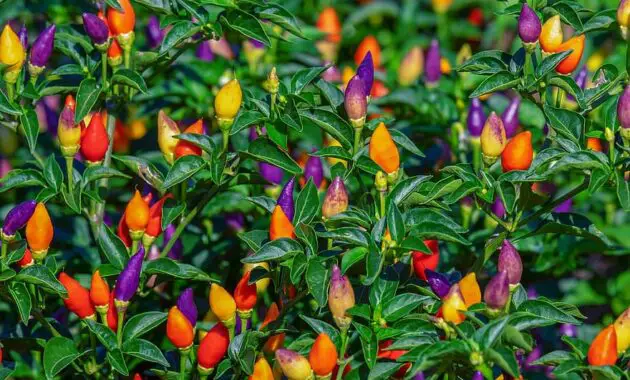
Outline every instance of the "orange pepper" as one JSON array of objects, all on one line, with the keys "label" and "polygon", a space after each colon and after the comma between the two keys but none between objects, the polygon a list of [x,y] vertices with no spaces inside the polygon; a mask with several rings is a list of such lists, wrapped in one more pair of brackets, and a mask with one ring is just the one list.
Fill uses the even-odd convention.
[{"label": "orange pepper", "polygon": [[33,255],[36,259],[41,258],[40,256],[46,254],[54,235],[54,231],[51,219],[44,204],[42,203],[38,203],[33,214],[26,224],[26,238],[29,247]]},{"label": "orange pepper", "polygon": [[268,362],[264,357],[260,357],[255,363],[254,368],[252,375],[247,380],[274,380],[273,370]]},{"label": "orange pepper", "polygon": [[236,304],[237,310],[243,312],[247,311],[251,311],[255,307],[257,300],[257,288],[255,283],[249,285],[250,276],[251,272],[247,271],[238,283],[234,291],[234,299]]},{"label": "orange pepper", "polygon": [[592,137],[588,137],[590,138],[587,138],[587,149],[594,150],[592,151],[602,152],[603,150],[603,146],[601,140],[597,138]]},{"label": "orange pepper", "polygon": [[543,51],[548,52],[556,52],[558,47],[562,44],[563,38],[562,26],[559,15],[555,15],[548,20],[542,25],[541,32],[539,39],[540,44]]},{"label": "orange pepper", "polygon": [[143,199],[139,191],[137,189],[134,195],[127,205],[125,212],[125,220],[128,227],[130,231],[144,231],[148,225],[149,219],[150,209],[147,203]]},{"label": "orange pepper", "polygon": [[309,361],[312,369],[315,374],[316,375],[324,377],[333,371],[337,363],[338,354],[335,346],[327,334],[323,332],[319,334],[314,343],[309,354]]},{"label": "orange pepper", "polygon": [[400,160],[398,149],[391,136],[385,124],[381,122],[374,131],[371,138],[369,146],[369,155],[372,160],[379,165],[384,172],[388,174],[396,172],[399,168]]},{"label": "orange pepper", "polygon": [[211,285],[209,300],[210,306],[213,312],[217,317],[220,321],[224,322],[228,321],[233,320],[235,315],[236,309],[236,304],[233,297],[221,286],[215,283]]},{"label": "orange pepper", "polygon": [[[178,158],[188,155],[193,155],[200,156],[202,153],[202,149],[196,145],[184,140],[179,140],[175,148],[175,157]],[[183,133],[188,134],[203,134],[203,122],[201,118],[194,123],[185,129]]]},{"label": "orange pepper", "polygon": [[111,31],[114,35],[125,34],[133,32],[135,25],[135,12],[129,0],[118,0],[120,5],[122,8],[122,12],[112,7],[108,7],[107,15],[108,25]]},{"label": "orange pepper", "polygon": [[362,40],[358,46],[354,56],[354,60],[356,65],[360,64],[367,53],[371,51],[374,67],[376,68],[380,67],[381,61],[381,49],[379,44],[375,37],[371,35],[368,35]]},{"label": "orange pepper", "polygon": [[531,132],[526,131],[518,134],[509,141],[505,147],[501,155],[501,160],[503,172],[507,172],[515,170],[528,170],[533,159],[533,150],[531,142]]},{"label": "orange pepper", "polygon": [[341,23],[337,14],[336,10],[332,7],[326,7],[320,14],[317,20],[316,25],[317,29],[321,32],[326,34],[326,40],[333,43],[339,43],[341,40]]},{"label": "orange pepper", "polygon": [[272,214],[271,219],[269,230],[271,240],[275,240],[281,238],[295,238],[294,228],[291,222],[286,215],[280,206],[276,206]]},{"label": "orange pepper", "polygon": [[599,333],[590,345],[587,357],[589,365],[596,366],[605,366],[609,365],[611,366],[615,364],[617,360],[617,339],[614,325],[610,325],[599,332]]},{"label": "orange pepper", "polygon": [[187,349],[192,345],[194,338],[193,326],[183,313],[179,310],[177,306],[173,306],[169,311],[167,319],[166,333],[168,338],[173,345],[179,349]]},{"label": "orange pepper", "polygon": [[577,67],[581,60],[585,45],[585,35],[583,34],[578,36],[575,36],[563,43],[556,48],[555,52],[562,52],[572,50],[570,54],[556,66],[556,72],[563,74],[569,74],[573,72]]},{"label": "orange pepper", "polygon": [[99,269],[93,273],[91,284],[90,293],[90,298],[93,304],[98,307],[103,307],[109,305],[109,296],[110,291],[109,287],[107,283],[100,275]]},{"label": "orange pepper", "polygon": [[473,305],[481,302],[481,291],[474,272],[471,272],[462,278],[459,282],[459,288],[464,301],[467,308]]},{"label": "orange pepper", "polygon": [[94,317],[95,310],[90,300],[90,296],[89,291],[82,286],[79,282],[64,272],[59,273],[59,280],[67,291],[68,297],[63,300],[67,308],[72,312],[79,316],[81,319]]}]

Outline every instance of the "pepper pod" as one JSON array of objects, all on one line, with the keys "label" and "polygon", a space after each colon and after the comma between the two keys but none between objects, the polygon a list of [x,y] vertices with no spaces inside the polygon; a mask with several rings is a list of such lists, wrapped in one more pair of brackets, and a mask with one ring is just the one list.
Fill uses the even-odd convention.
[{"label": "pepper pod", "polygon": [[564,38],[562,30],[562,26],[559,15],[555,15],[549,19],[542,25],[541,32],[539,37],[539,41],[543,52],[543,56],[548,55],[554,52],[557,52],[557,48],[562,44]]},{"label": "pepper pod", "polygon": [[616,16],[617,21],[619,25],[621,34],[625,41],[628,39],[628,27],[630,23],[630,0],[621,0],[617,9]]},{"label": "pepper pod", "polygon": [[66,290],[69,296],[63,300],[66,307],[82,319],[90,319],[94,320],[96,319],[94,306],[91,303],[89,291],[82,286],[79,282],[64,272],[59,273],[59,280]]},{"label": "pepper pod", "polygon": [[368,35],[360,42],[358,46],[354,56],[354,60],[356,65],[360,65],[368,53],[371,53],[373,64],[375,68],[379,68],[381,64],[381,49],[379,44],[376,38],[372,35]]},{"label": "pepper pod", "polygon": [[154,49],[158,48],[161,44],[165,35],[165,31],[160,28],[160,22],[157,16],[151,15],[147,24],[145,30],[146,39],[148,43],[150,49]]},{"label": "pepper pod", "polygon": [[106,317],[107,326],[113,331],[117,331],[118,321],[118,314],[116,309],[115,300],[115,296],[114,292],[110,292],[109,305]]},{"label": "pepper pod", "polygon": [[51,219],[44,204],[38,202],[32,215],[29,219],[26,225],[26,239],[34,259],[39,262],[43,261],[47,254],[54,235],[54,231]]},{"label": "pepper pod", "polygon": [[514,97],[510,102],[508,106],[504,111],[501,116],[501,117],[506,134],[506,136],[508,139],[513,137],[516,133],[518,129],[519,125],[519,110],[521,101],[519,97]]},{"label": "pepper pod", "polygon": [[[407,350],[388,349],[393,344],[393,340],[388,339],[378,343],[377,358],[382,359],[387,359],[392,361],[396,361],[402,356],[408,352]],[[399,379],[404,378],[406,373],[411,366],[411,363],[404,363],[392,376],[392,378]]]},{"label": "pepper pod", "polygon": [[251,272],[246,272],[238,283],[234,291],[234,300],[236,305],[236,309],[241,320],[241,333],[245,332],[248,320],[251,318],[253,309],[255,307],[257,300],[257,288],[255,282],[250,284],[250,278]]},{"label": "pepper pod", "polygon": [[134,29],[135,25],[135,12],[129,0],[118,0],[118,1],[122,9],[122,12],[113,7],[108,7],[107,14],[107,23],[112,33],[125,53],[125,64],[128,65],[129,57],[135,37]]},{"label": "pepper pod", "polygon": [[453,2],[453,0],[432,0],[432,5],[434,12],[438,14],[442,14],[447,12],[451,6]]},{"label": "pepper pod", "polygon": [[369,94],[362,78],[357,74],[349,81],[346,87],[344,97],[344,107],[351,124],[356,129],[355,133],[360,134],[365,123],[367,112],[367,102]]},{"label": "pepper pod", "polygon": [[170,342],[180,351],[180,355],[187,356],[192,346],[194,338],[194,333],[193,328],[190,322],[177,306],[173,306],[168,312],[166,328],[166,334]]},{"label": "pepper pod", "polygon": [[338,51],[341,40],[341,35],[342,27],[336,10],[332,7],[327,7],[322,10],[317,19],[316,24],[317,29],[325,35],[324,39],[316,42],[316,46],[324,61],[333,62],[337,60]]},{"label": "pepper pod", "polygon": [[6,243],[13,241],[15,239],[15,235],[17,231],[25,227],[36,210],[37,202],[33,200],[29,200],[21,203],[12,208],[7,214],[5,218],[4,223],[0,232],[0,236],[3,242]]},{"label": "pepper pod", "polygon": [[439,42],[435,39],[433,39],[429,47],[426,55],[425,80],[426,85],[431,88],[436,86],[440,79],[442,75],[441,64],[441,58]]},{"label": "pepper pod", "polygon": [[30,59],[28,65],[29,74],[30,74],[32,78],[36,78],[43,72],[49,61],[53,51],[56,27],[54,24],[44,29],[34,42],[31,48],[30,55]]},{"label": "pepper pod", "polygon": [[458,285],[465,304],[467,308],[473,305],[481,302],[481,292],[480,287],[477,281],[475,272],[470,272],[459,281]]},{"label": "pepper pod", "polygon": [[[284,342],[285,337],[285,333],[280,333],[271,336],[268,338],[263,347],[263,351],[266,353],[274,353],[278,349],[282,347]],[[270,306],[260,327],[259,330],[264,330],[266,326],[275,321],[276,321],[280,314],[278,306],[276,302],[273,302]]]},{"label": "pepper pod", "polygon": [[510,295],[508,273],[504,270],[498,272],[495,276],[491,278],[484,291],[484,300],[488,307],[496,313],[505,307],[508,303]]},{"label": "pepper pod", "polygon": [[269,230],[270,238],[272,241],[280,238],[295,238],[294,228],[292,221],[294,214],[294,206],[293,193],[295,185],[295,178],[292,178],[283,188],[278,199],[275,207],[272,213]]},{"label": "pepper pod", "polygon": [[483,161],[488,165],[492,165],[496,161],[503,151],[507,143],[507,139],[502,120],[493,111],[486,121],[482,130],[480,138]]},{"label": "pepper pod", "polygon": [[369,155],[372,160],[380,166],[383,171],[387,174],[388,183],[392,184],[397,180],[400,163],[400,158],[398,149],[389,132],[385,124],[381,122],[374,131],[370,140],[369,147]]},{"label": "pepper pod", "polygon": [[352,320],[352,316],[348,315],[346,312],[355,305],[355,295],[351,284],[348,278],[342,274],[340,269],[337,265],[333,265],[329,291],[328,305],[336,325],[342,330],[348,329],[349,326]]},{"label": "pepper pod", "polygon": [[167,194],[155,203],[149,208],[149,219],[143,236],[142,237],[142,242],[146,252],[148,252],[151,246],[162,232],[162,219],[163,207],[164,203],[167,199],[172,198],[172,194]]},{"label": "pepper pod", "polygon": [[[257,263],[243,263],[243,273],[249,272],[255,268],[258,267],[262,268],[268,271],[270,270],[270,265],[266,262],[261,262]],[[257,292],[259,295],[265,292],[269,285],[272,280],[268,277],[257,279],[256,284]]]},{"label": "pepper pod", "polygon": [[58,125],[57,134],[59,141],[62,154],[65,157],[73,158],[80,149],[82,132],[80,124],[75,124],[75,112],[76,104],[75,100],[71,94],[67,94],[65,101],[65,104],[59,118]]},{"label": "pepper pod", "polygon": [[95,112],[92,116],[87,128],[82,132],[80,148],[81,154],[87,161],[88,166],[96,165],[100,165],[106,154],[110,143],[106,129],[103,123],[101,112]]},{"label": "pepper pod", "polygon": [[236,319],[236,304],[234,299],[226,289],[215,283],[213,283],[210,288],[209,302],[211,310],[229,331],[230,340],[233,338]]},{"label": "pepper pod", "polygon": [[438,267],[440,255],[439,254],[438,240],[424,240],[424,244],[431,250],[431,254],[427,254],[419,251],[414,251],[411,253],[412,257],[412,263],[414,272],[418,278],[419,278],[427,282],[426,269],[433,271]]},{"label": "pepper pod", "polygon": [[97,16],[89,13],[83,13],[82,17],[83,21],[83,26],[86,33],[90,38],[95,47],[102,53],[107,51],[109,45],[110,39],[109,37],[110,33],[109,28],[106,22]]},{"label": "pepper pod", "polygon": [[450,282],[446,276],[438,272],[429,269],[425,269],[425,274],[428,283],[431,289],[438,297],[442,298],[446,297],[449,293],[451,286]]},{"label": "pepper pod", "polygon": [[620,356],[630,347],[630,308],[628,308],[615,320],[614,325],[615,330],[616,334],[617,344],[617,351]]},{"label": "pepper pod", "polygon": [[107,50],[107,60],[109,65],[114,69],[115,69],[123,63],[123,52],[121,47],[117,40],[113,39],[111,42]]},{"label": "pepper pod", "polygon": [[421,46],[413,46],[407,53],[400,64],[397,73],[397,77],[398,83],[402,86],[410,86],[420,78],[424,70],[424,55]]},{"label": "pepper pod", "polygon": [[330,379],[332,373],[337,363],[338,355],[336,347],[330,338],[326,333],[322,332],[317,336],[309,354],[309,363],[317,379]]},{"label": "pepper pod", "polygon": [[330,218],[347,210],[349,203],[348,193],[344,184],[343,180],[340,176],[336,176],[328,188],[322,206],[322,217],[326,219]]},{"label": "pepper pod", "polygon": [[197,350],[198,371],[201,376],[207,376],[211,374],[216,366],[226,354],[230,342],[229,331],[221,322],[217,322],[207,333],[200,343],[198,351]]},{"label": "pepper pod", "polygon": [[364,89],[367,97],[369,98],[374,84],[374,64],[371,51],[368,51],[363,58],[357,69],[356,74],[362,81],[364,85]]},{"label": "pepper pod", "polygon": [[456,325],[460,324],[465,320],[465,316],[461,311],[467,311],[467,307],[463,297],[460,290],[459,284],[454,284],[450,289],[445,298],[444,296],[443,303],[441,309],[444,321],[450,322]]},{"label": "pepper pod", "polygon": [[302,186],[305,186],[309,179],[313,179],[312,180],[314,184],[317,189],[321,189],[326,183],[324,177],[323,167],[323,163],[320,157],[314,156],[309,156],[304,167],[304,173],[303,182]]},{"label": "pepper pod", "polygon": [[[4,70],[4,80],[9,84],[15,84],[25,60],[26,53],[18,35],[13,30],[9,24],[6,24],[0,36],[0,63],[7,66]],[[13,94],[9,93],[9,98],[11,98]]]},{"label": "pepper pod", "polygon": [[[176,160],[177,159],[184,156],[190,155],[201,156],[203,150],[198,146],[188,141],[182,139],[178,139],[174,152]],[[203,121],[204,120],[200,119],[185,129],[183,133],[186,134],[196,134],[203,135]]]},{"label": "pepper pod", "polygon": [[262,355],[255,363],[252,375],[247,380],[274,380],[274,376],[273,371],[269,363]]},{"label": "pepper pod", "polygon": [[497,266],[499,271],[506,271],[510,286],[517,285],[520,281],[522,276],[523,266],[521,258],[518,252],[512,243],[507,239],[503,241],[498,260],[498,264]]},{"label": "pepper pod", "polygon": [[278,363],[288,380],[305,380],[312,379],[313,373],[309,362],[305,357],[294,351],[286,349],[278,349],[275,353],[276,362]]},{"label": "pepper pod", "polygon": [[571,50],[571,53],[558,64],[555,68],[557,73],[565,75],[571,74],[578,66],[583,54],[585,46],[585,34],[575,36],[556,47],[554,51],[555,53],[567,51]]},{"label": "pepper pod", "polygon": [[[620,133],[626,141],[630,140],[630,85],[627,85],[618,101],[617,110],[617,117],[621,126]],[[611,131],[607,133],[608,137],[612,137],[612,140],[614,140],[614,136]]]},{"label": "pepper pod", "polygon": [[176,305],[183,315],[184,314],[191,324],[194,330],[196,328],[196,324],[198,317],[198,311],[194,299],[194,294],[192,288],[186,288],[180,295],[177,301],[177,305]]},{"label": "pepper pod", "polygon": [[214,101],[214,108],[216,117],[220,128],[223,133],[224,139],[224,150],[227,148],[227,138],[229,135],[234,120],[240,109],[242,102],[242,92],[238,80],[233,79],[221,88],[217,94]]},{"label": "pepper pod", "polygon": [[516,170],[528,170],[533,159],[533,148],[531,142],[531,131],[526,131],[518,134],[511,139],[506,145],[501,154],[501,161],[503,173]]},{"label": "pepper pod", "polygon": [[[144,200],[138,190],[136,190],[132,198],[127,205],[125,211],[125,220],[128,227],[130,236],[133,242],[132,247],[138,243],[142,239],[149,222],[150,214],[150,209],[148,204]],[[134,252],[135,248],[132,248],[132,252]]]},{"label": "pepper pod", "polygon": [[521,10],[518,20],[518,32],[522,42],[528,53],[532,53],[537,45],[539,37],[541,33],[542,26],[539,18],[535,11],[526,3],[524,3]]},{"label": "pepper pod", "polygon": [[23,269],[24,268],[34,265],[34,261],[31,252],[28,248],[25,248],[24,254],[21,259],[17,262],[18,266]]},{"label": "pepper pod", "polygon": [[122,272],[119,275],[116,282],[114,299],[119,318],[118,324],[122,324],[122,318],[119,316],[123,316],[131,299],[136,292],[138,288],[140,276],[142,269],[142,264],[145,252],[142,246],[137,253],[130,258]]},{"label": "pepper pod", "polygon": [[175,159],[175,150],[177,145],[180,140],[175,137],[176,135],[181,134],[176,122],[171,119],[165,112],[164,110],[160,110],[158,114],[157,124],[158,138],[158,145],[166,161],[171,165]]},{"label": "pepper pod", "polygon": [[28,41],[28,31],[25,24],[23,24],[18,33],[18,37],[25,51],[27,51],[29,46]]},{"label": "pepper pod", "polygon": [[109,309],[110,297],[110,290],[109,286],[105,280],[101,276],[99,270],[97,270],[92,274],[91,286],[89,296],[92,303],[95,307],[101,318],[105,323],[107,319],[107,313]]},{"label": "pepper pod", "polygon": [[616,364],[618,351],[617,346],[617,336],[615,330],[615,326],[612,324],[601,330],[590,345],[587,355],[588,364],[592,366],[612,366]]}]

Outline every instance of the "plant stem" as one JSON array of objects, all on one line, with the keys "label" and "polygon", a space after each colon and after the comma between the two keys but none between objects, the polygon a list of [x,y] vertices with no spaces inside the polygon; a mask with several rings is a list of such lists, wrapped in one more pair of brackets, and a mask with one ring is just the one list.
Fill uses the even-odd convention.
[{"label": "plant stem", "polygon": [[10,102],[13,103],[14,98],[15,94],[15,84],[11,83],[7,83],[6,85],[7,91],[7,95]]},{"label": "plant stem", "polygon": [[354,129],[355,133],[354,136],[353,155],[353,156],[357,154],[360,148],[362,138],[362,134],[363,126]]},{"label": "plant stem", "polygon": [[472,141],[473,157],[473,168],[475,173],[479,173],[478,172],[481,168],[481,162],[482,158],[481,157],[481,153],[480,142],[474,141],[473,143]]},{"label": "plant stem", "polygon": [[138,249],[139,241],[134,239],[133,241],[132,239],[132,243],[131,250],[129,256],[133,256],[137,251]]},{"label": "plant stem", "polygon": [[230,130],[222,130],[222,144],[223,142],[222,151],[222,155],[225,155],[227,152],[229,144],[229,138]]},{"label": "plant stem", "polygon": [[347,347],[348,339],[348,328],[346,328],[341,330],[341,338],[342,342],[341,349],[339,353],[339,368],[337,372],[336,380],[341,380],[343,375],[343,373],[348,362],[345,359],[345,355]]},{"label": "plant stem", "polygon": [[564,90],[558,87],[557,89],[556,96],[555,106],[556,108],[560,108],[562,105],[565,93]]},{"label": "plant stem", "polygon": [[2,239],[1,254],[1,259],[4,260],[6,258],[8,250],[8,241],[7,241],[4,239]]},{"label": "plant stem", "polygon": [[385,192],[383,191],[379,191],[380,205],[380,216],[381,218],[385,217]]},{"label": "plant stem", "polygon": [[118,317],[117,326],[117,339],[119,348],[122,344],[122,329],[124,320],[125,312],[123,311],[118,311],[117,313]]},{"label": "plant stem", "polygon": [[241,328],[240,333],[243,334],[245,333],[247,329],[247,325],[249,318],[245,318],[241,317],[240,320],[241,324]]},{"label": "plant stem", "polygon": [[570,198],[571,198],[587,188],[588,187],[589,179],[585,178],[582,183],[572,190],[557,198],[551,201],[540,209],[527,217],[518,222],[517,228],[524,225],[541,215],[546,213],[553,209],[558,205]]},{"label": "plant stem", "polygon": [[176,241],[179,237],[185,228],[194,218],[205,206],[210,200],[218,191],[220,187],[214,186],[210,191],[206,193],[200,202],[190,211],[186,217],[178,226],[172,237],[166,245],[161,252],[159,257],[161,258],[165,257],[172,248]]},{"label": "plant stem", "polygon": [[615,149],[614,145],[615,145],[614,135],[613,138],[609,140],[608,139],[609,146],[608,153],[611,166],[613,166],[615,161]]},{"label": "plant stem", "polygon": [[101,53],[101,77],[102,91],[106,91],[108,86],[107,81],[107,52],[105,51]]},{"label": "plant stem", "polygon": [[184,380],[186,378],[185,373],[186,366],[187,354],[183,351],[180,350],[180,369],[179,378],[180,380]]},{"label": "plant stem", "polygon": [[74,158],[70,156],[69,157],[65,157],[68,180],[68,189],[70,194],[73,194],[74,186],[73,168],[73,164]]}]

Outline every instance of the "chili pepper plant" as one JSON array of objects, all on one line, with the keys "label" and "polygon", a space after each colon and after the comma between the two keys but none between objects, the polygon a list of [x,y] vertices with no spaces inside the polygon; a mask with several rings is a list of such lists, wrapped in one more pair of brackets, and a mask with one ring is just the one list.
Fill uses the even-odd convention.
[{"label": "chili pepper plant", "polygon": [[630,63],[630,0],[387,1],[132,0],[0,2],[0,221],[0,379],[86,378],[237,379],[617,379],[628,378],[630,335],[629,283]]}]

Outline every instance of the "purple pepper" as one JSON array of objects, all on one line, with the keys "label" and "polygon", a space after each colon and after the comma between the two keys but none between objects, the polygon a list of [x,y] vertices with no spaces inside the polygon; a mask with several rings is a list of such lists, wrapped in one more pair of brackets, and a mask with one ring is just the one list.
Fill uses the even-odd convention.
[{"label": "purple pepper", "polygon": [[568,213],[572,211],[573,200],[570,198],[561,203],[555,207],[553,211],[556,213]]},{"label": "purple pepper", "polygon": [[508,275],[506,271],[501,271],[493,277],[489,282],[486,287],[484,291],[484,300],[488,307],[492,309],[499,309],[503,308],[506,304],[508,300],[509,296],[509,284]]},{"label": "purple pepper", "polygon": [[26,27],[26,25],[22,25],[22,26],[19,31],[18,34],[19,39],[25,51],[28,49],[28,31]]},{"label": "purple pepper", "polygon": [[439,42],[435,39],[433,39],[427,52],[426,59],[425,80],[428,85],[435,85],[440,79],[442,74],[441,71],[441,60]]},{"label": "purple pepper", "polygon": [[367,97],[370,93],[366,91],[364,82],[359,75],[355,75],[349,82],[345,90],[344,99],[344,107],[349,118],[352,123],[359,122],[364,122],[367,112]]},{"label": "purple pepper", "polygon": [[226,226],[227,224],[228,228],[236,232],[242,231],[244,227],[245,220],[243,214],[241,213],[227,213],[225,216]]},{"label": "purple pepper", "polygon": [[49,60],[52,54],[54,45],[54,39],[56,30],[56,26],[53,24],[45,29],[37,38],[34,42],[31,49],[30,58],[30,64],[39,68],[43,68],[47,66]]},{"label": "purple pepper", "polygon": [[574,325],[570,325],[572,324],[564,323],[566,324],[561,324],[559,328],[559,331],[561,335],[565,335],[569,337],[576,337],[577,335],[577,327]]},{"label": "purple pepper", "polygon": [[131,299],[136,292],[138,288],[142,265],[145,253],[144,249],[141,245],[138,252],[129,259],[126,266],[117,278],[115,289],[115,301],[126,303]]},{"label": "purple pepper", "polygon": [[207,41],[202,41],[198,46],[196,52],[196,57],[201,60],[204,61],[208,62],[213,61],[214,57],[214,53],[213,53],[209,44]]},{"label": "purple pepper", "polygon": [[29,200],[21,203],[17,205],[12,209],[8,213],[5,219],[2,229],[2,234],[6,236],[11,236],[15,235],[16,231],[24,227],[33,214],[36,208],[37,202],[33,200]]},{"label": "purple pepper", "polygon": [[417,373],[413,378],[413,380],[425,380],[425,377],[423,373],[421,372]]},{"label": "purple pepper", "polygon": [[443,298],[448,294],[451,286],[449,281],[447,277],[440,273],[433,271],[429,269],[425,269],[425,274],[430,287],[432,290],[438,297]]},{"label": "purple pepper", "polygon": [[502,219],[506,216],[506,211],[503,203],[500,197],[496,196],[494,201],[491,207],[491,211],[499,218]]},{"label": "purple pepper", "polygon": [[622,129],[621,133],[624,134],[624,133],[629,134],[624,130],[630,130],[630,85],[627,85],[624,91],[619,99],[617,109],[617,116],[621,125]]},{"label": "purple pepper", "polygon": [[280,195],[277,200],[277,205],[281,207],[284,213],[291,222],[294,216],[294,204],[293,195],[295,184],[295,177],[292,177],[282,189]]},{"label": "purple pepper", "polygon": [[357,70],[356,74],[362,79],[364,85],[365,91],[367,95],[371,94],[372,89],[374,80],[374,66],[371,51],[368,51],[364,57]]},{"label": "purple pepper", "polygon": [[512,243],[507,239],[503,241],[498,260],[498,271],[506,271],[508,278],[510,284],[514,285],[520,282],[522,275],[523,267],[521,258],[518,252]]},{"label": "purple pepper", "polygon": [[321,75],[323,79],[329,82],[340,82],[341,80],[341,74],[338,68],[330,63],[326,63],[327,65],[330,64],[330,68],[329,66]]},{"label": "purple pepper", "polygon": [[[168,251],[167,257],[177,261],[183,259],[183,244],[178,238],[169,252]],[[164,231],[164,245],[168,244],[168,243],[173,237],[175,233],[176,229],[174,225],[169,224]]]},{"label": "purple pepper", "polygon": [[257,40],[253,39],[250,38],[248,41],[254,48],[258,49],[262,49],[266,46],[263,43]]},{"label": "purple pepper", "polygon": [[538,297],[538,293],[534,286],[527,288],[527,296],[529,300],[535,299]]},{"label": "purple pepper", "polygon": [[[586,86],[587,81],[588,77],[588,70],[586,66],[582,66],[582,67],[578,72],[575,77],[575,82],[578,87],[583,90]],[[571,94],[567,94],[567,98],[568,100],[575,101],[575,99]]]},{"label": "purple pepper", "polygon": [[[241,321],[241,319],[238,313],[237,313],[235,321],[235,334],[236,336],[240,335],[242,326]],[[249,318],[247,321],[247,328],[248,330],[251,329],[252,325],[252,318]]]},{"label": "purple pepper", "polygon": [[147,39],[148,44],[151,49],[154,49],[160,46],[164,37],[164,31],[160,27],[159,19],[155,15],[149,16],[149,19],[145,31]]},{"label": "purple pepper", "polygon": [[284,174],[282,169],[274,165],[264,162],[259,162],[258,167],[259,167],[259,171],[262,177],[267,181],[275,185],[280,184],[282,181]]},{"label": "purple pepper", "polygon": [[306,182],[310,178],[312,178],[314,184],[317,189],[319,189],[323,183],[324,177],[323,168],[323,164],[321,158],[316,156],[310,156],[307,161],[305,165],[304,172],[304,178]]},{"label": "purple pepper", "polygon": [[480,135],[486,120],[486,116],[484,112],[482,102],[477,98],[472,98],[467,118],[467,127],[469,132],[471,136],[475,137],[479,137]]},{"label": "purple pepper", "polygon": [[105,44],[108,40],[109,36],[109,29],[106,23],[101,20],[100,18],[95,15],[88,13],[83,13],[82,17],[84,29],[95,45],[101,45]]},{"label": "purple pepper", "polygon": [[533,9],[529,7],[527,3],[525,3],[522,8],[521,12],[518,19],[518,32],[521,39],[524,43],[537,43],[542,28],[540,19]]},{"label": "purple pepper", "polygon": [[475,371],[475,372],[472,377],[471,380],[484,380],[484,378],[483,374],[479,371]]},{"label": "purple pepper", "polygon": [[519,125],[519,110],[521,99],[515,96],[511,101],[507,108],[504,111],[501,116],[506,134],[506,138],[510,138],[515,135]]},{"label": "purple pepper", "polygon": [[198,318],[198,311],[194,299],[194,294],[192,288],[186,288],[180,295],[177,301],[177,307],[186,317],[189,320],[193,327],[195,326]]}]

